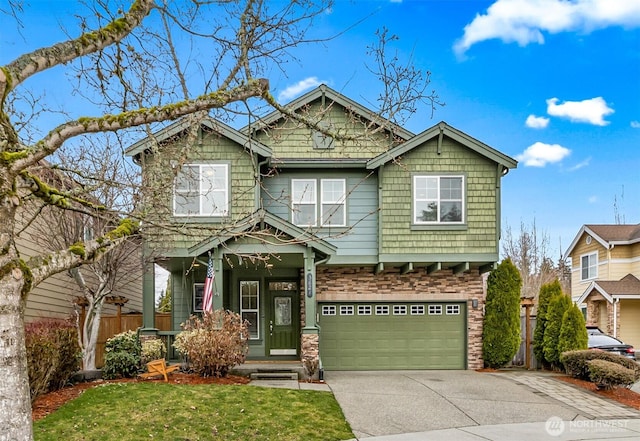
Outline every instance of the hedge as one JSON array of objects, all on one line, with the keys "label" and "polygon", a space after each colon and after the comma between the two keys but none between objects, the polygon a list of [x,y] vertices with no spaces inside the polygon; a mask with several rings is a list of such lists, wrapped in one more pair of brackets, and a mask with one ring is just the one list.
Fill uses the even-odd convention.
[{"label": "hedge", "polygon": [[640,380],[640,365],[633,360],[617,354],[605,351],[595,350],[581,350],[577,351],[570,351],[561,353],[560,360],[564,366],[566,373],[573,377],[588,381],[593,381],[591,377],[591,372],[589,366],[589,362],[593,360],[601,360],[613,363],[621,366],[632,371],[634,378],[634,382]]},{"label": "hedge", "polygon": [[593,359],[587,362],[589,369],[591,380],[597,385],[598,389],[612,389],[620,386],[631,387],[637,380],[636,372],[632,369],[626,368],[618,364],[604,360]]}]

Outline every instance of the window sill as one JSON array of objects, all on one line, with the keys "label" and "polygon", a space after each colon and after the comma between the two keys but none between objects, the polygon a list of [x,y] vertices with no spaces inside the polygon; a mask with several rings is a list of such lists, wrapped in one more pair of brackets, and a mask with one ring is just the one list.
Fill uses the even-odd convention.
[{"label": "window sill", "polygon": [[189,223],[194,224],[217,223],[225,223],[230,222],[231,218],[228,216],[221,217],[205,216],[177,216],[173,215],[173,223],[178,224],[185,224]]},{"label": "window sill", "polygon": [[468,229],[468,225],[466,224],[435,224],[431,225],[413,224],[410,226],[411,231],[465,231]]}]

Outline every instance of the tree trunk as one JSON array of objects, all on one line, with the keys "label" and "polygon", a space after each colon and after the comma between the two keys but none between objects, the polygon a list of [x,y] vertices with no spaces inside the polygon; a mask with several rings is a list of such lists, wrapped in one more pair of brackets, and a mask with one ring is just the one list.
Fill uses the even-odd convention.
[{"label": "tree trunk", "polygon": [[8,271],[4,271],[0,277],[0,441],[33,441],[30,393],[25,344],[24,317],[25,297],[21,294],[25,283],[25,275],[20,268],[16,267]]},{"label": "tree trunk", "polygon": [[94,303],[93,300],[90,300],[83,328],[84,329],[83,362],[83,368],[86,370],[95,370],[96,348],[100,325],[102,308],[103,307],[104,297]]}]

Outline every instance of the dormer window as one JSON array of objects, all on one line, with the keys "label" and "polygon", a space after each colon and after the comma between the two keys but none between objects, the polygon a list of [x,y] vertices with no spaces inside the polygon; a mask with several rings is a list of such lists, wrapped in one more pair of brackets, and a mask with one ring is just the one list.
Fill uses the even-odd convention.
[{"label": "dormer window", "polygon": [[191,216],[224,217],[229,215],[229,183],[228,164],[185,164],[177,173],[174,189],[174,216]]}]

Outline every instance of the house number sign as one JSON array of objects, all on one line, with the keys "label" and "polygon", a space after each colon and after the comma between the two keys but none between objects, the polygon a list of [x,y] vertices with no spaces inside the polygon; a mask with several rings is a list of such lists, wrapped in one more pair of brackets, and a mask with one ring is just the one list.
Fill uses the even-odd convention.
[{"label": "house number sign", "polygon": [[306,282],[307,298],[311,298],[313,294],[312,293],[313,290],[312,285],[313,278],[312,273],[308,273],[307,275]]}]

